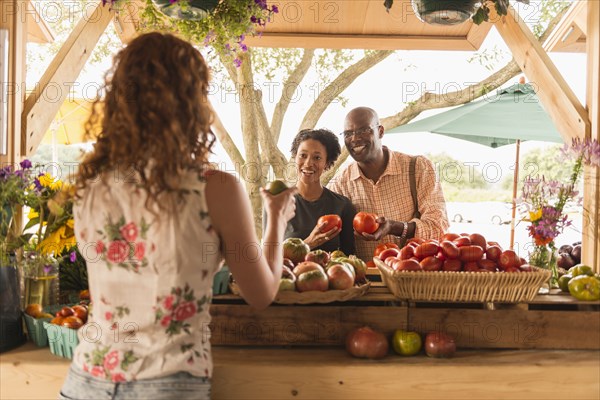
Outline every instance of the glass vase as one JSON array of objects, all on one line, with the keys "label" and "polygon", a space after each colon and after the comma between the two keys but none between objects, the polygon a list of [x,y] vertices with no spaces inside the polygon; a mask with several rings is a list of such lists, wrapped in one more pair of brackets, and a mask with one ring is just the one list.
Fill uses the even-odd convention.
[{"label": "glass vase", "polygon": [[43,255],[35,251],[25,251],[20,265],[24,280],[23,289],[23,308],[30,304],[39,304],[44,308],[48,306],[58,304],[59,300],[59,267],[58,262],[52,255]]},{"label": "glass vase", "polygon": [[557,267],[558,253],[553,241],[545,245],[535,245],[533,250],[529,256],[529,264],[541,268],[552,271],[548,281],[540,290],[539,294],[545,294],[549,293],[550,289],[558,288],[558,271]]}]

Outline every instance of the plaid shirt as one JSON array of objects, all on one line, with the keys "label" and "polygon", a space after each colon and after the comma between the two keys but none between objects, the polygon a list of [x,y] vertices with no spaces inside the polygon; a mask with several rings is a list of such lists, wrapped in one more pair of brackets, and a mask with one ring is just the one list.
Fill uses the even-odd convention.
[{"label": "plaid shirt", "polygon": [[[411,156],[399,152],[391,151],[384,146],[384,150],[390,154],[389,162],[383,174],[376,183],[365,177],[356,162],[349,165],[342,173],[335,176],[328,184],[328,188],[349,198],[356,208],[357,212],[363,211],[370,212],[383,216],[390,220],[416,223],[415,237],[439,239],[449,226],[443,192],[431,161],[422,156],[417,156],[416,167],[416,182],[418,205],[421,215],[420,219],[412,218],[414,212],[409,179],[409,167]],[[357,256],[366,261],[371,260],[376,246],[381,242],[394,242],[400,244],[400,239],[392,235],[387,235],[382,238],[380,242],[357,240],[356,244]]]}]

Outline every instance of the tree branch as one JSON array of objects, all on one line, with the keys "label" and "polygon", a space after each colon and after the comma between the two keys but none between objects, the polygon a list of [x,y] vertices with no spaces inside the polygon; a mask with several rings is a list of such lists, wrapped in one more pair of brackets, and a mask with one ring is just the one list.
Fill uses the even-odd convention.
[{"label": "tree branch", "polygon": [[224,148],[226,152],[229,156],[234,164],[236,170],[241,176],[241,166],[245,163],[244,159],[242,155],[224,126],[220,118],[209,100],[208,102],[208,106],[211,110],[214,118],[212,124],[213,132],[218,140]]},{"label": "tree branch", "polygon": [[333,99],[337,97],[361,75],[366,71],[379,63],[393,53],[393,51],[387,50],[380,50],[367,55],[357,62],[349,67],[345,70],[321,92],[313,104],[305,115],[299,129],[310,129],[314,128],[320,117],[327,108]]},{"label": "tree branch", "polygon": [[314,49],[305,49],[301,61],[296,66],[284,84],[281,96],[275,108],[270,129],[275,143],[277,144],[281,133],[281,129],[284,117],[292,98],[292,95],[304,78],[310,67],[311,66],[315,51]]}]

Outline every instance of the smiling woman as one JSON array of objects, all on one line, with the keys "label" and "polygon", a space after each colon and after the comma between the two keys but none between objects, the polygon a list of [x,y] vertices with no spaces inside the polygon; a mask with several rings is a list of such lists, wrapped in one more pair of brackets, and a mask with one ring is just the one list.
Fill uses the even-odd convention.
[{"label": "smiling woman", "polygon": [[[354,254],[355,249],[352,222],[355,212],[354,208],[348,198],[332,192],[321,185],[321,175],[334,164],[341,152],[340,144],[336,135],[327,129],[311,130],[306,129],[299,132],[294,139],[291,148],[291,154],[296,164],[298,194],[296,196],[296,216],[289,221],[285,236],[287,238],[291,237],[302,238],[313,249],[319,249],[330,251],[340,249],[346,254]],[[328,220],[337,216],[340,220],[340,224],[330,224]],[[320,218],[327,215],[329,218]]]}]

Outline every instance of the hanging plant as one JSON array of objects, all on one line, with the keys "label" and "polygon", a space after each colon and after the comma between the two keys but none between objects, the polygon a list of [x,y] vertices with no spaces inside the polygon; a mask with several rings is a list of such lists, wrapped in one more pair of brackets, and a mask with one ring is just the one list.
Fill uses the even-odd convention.
[{"label": "hanging plant", "polygon": [[[485,21],[489,20],[490,7],[492,2],[496,10],[497,14],[501,16],[507,15],[509,3],[509,0],[459,0],[455,1],[439,0],[412,0],[413,8],[417,16],[423,21],[429,23],[444,24],[448,25],[461,23],[471,17],[474,23],[478,25]],[[393,4],[393,0],[385,0],[384,5],[388,13]],[[529,4],[529,0],[515,0],[525,4]]]},{"label": "hanging plant", "polygon": [[[226,59],[230,59],[238,68],[241,64],[240,55],[248,50],[244,41],[247,36],[253,36],[257,34],[257,28],[265,26],[279,10],[276,5],[269,6],[266,0],[146,0],[146,5],[140,14],[142,24],[141,29],[145,31],[156,30],[171,32],[175,31],[188,40],[213,48],[215,52]],[[127,0],[103,0],[103,2],[118,10]]]}]

